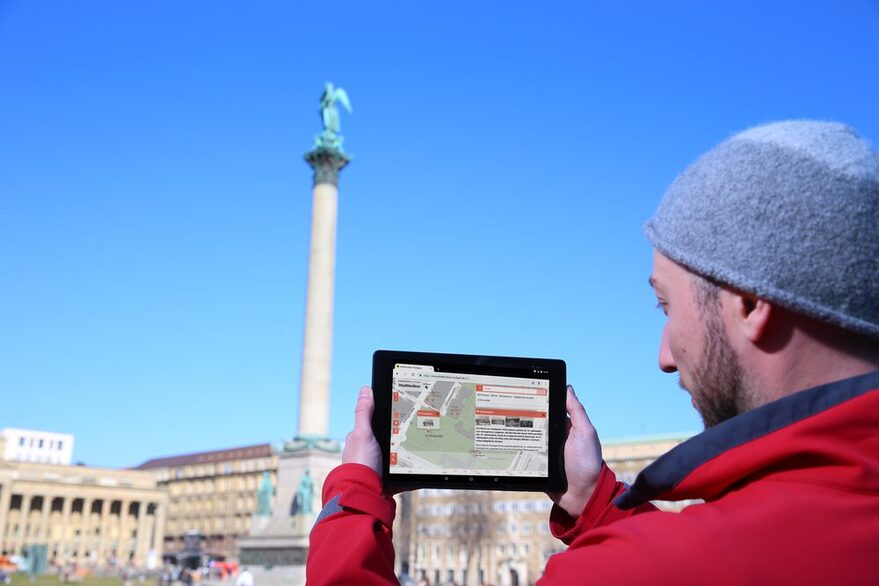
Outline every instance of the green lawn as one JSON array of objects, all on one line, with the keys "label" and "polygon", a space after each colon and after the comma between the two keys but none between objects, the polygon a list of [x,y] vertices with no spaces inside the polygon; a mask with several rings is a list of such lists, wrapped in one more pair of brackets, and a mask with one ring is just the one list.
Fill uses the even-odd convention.
[{"label": "green lawn", "polygon": [[[28,576],[24,574],[12,574],[11,586],[60,586],[63,584],[57,575],[44,575],[35,577],[35,582],[31,583]],[[83,586],[121,586],[122,580],[116,577],[86,577],[80,582],[72,582],[68,584]],[[149,580],[149,586],[155,584],[155,580]],[[140,584],[136,579],[131,583],[135,585]]]}]

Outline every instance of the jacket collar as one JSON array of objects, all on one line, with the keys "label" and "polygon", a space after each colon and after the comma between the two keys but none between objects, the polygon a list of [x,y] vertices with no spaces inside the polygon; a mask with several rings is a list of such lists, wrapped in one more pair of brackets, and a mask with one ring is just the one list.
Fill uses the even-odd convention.
[{"label": "jacket collar", "polygon": [[[629,509],[652,500],[716,499],[749,475],[778,465],[808,451],[813,466],[841,465],[851,472],[852,467],[862,467],[850,450],[840,454],[829,448],[837,435],[870,433],[873,437],[879,424],[879,370],[874,372],[798,392],[727,420],[680,444],[659,458],[640,473],[629,490],[617,497],[614,502],[620,509]],[[867,410],[861,402],[866,401],[873,406]],[[841,418],[846,423],[840,426],[837,420]],[[804,466],[801,459],[797,467]]]}]

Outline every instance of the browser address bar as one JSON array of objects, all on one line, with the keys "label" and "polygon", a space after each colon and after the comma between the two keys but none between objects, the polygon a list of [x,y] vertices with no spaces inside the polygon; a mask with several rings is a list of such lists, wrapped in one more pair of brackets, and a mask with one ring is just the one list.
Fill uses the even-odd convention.
[{"label": "browser address bar", "polygon": [[502,394],[519,395],[544,396],[547,394],[547,389],[538,387],[518,387],[491,385],[477,385],[477,392],[486,392]]}]

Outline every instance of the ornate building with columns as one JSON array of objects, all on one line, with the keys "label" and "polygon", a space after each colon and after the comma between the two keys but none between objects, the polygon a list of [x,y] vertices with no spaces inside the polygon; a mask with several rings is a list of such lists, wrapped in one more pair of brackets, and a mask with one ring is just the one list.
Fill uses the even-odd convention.
[{"label": "ornate building with columns", "polygon": [[170,555],[183,549],[188,535],[200,534],[205,553],[237,559],[237,539],[250,533],[252,515],[257,511],[257,494],[264,472],[268,472],[272,486],[277,486],[278,459],[269,443],[254,445],[151,459],[136,468],[153,475],[158,486],[167,491],[169,499],[167,521],[165,526],[164,551]]},{"label": "ornate building with columns", "polygon": [[6,555],[21,555],[29,545],[46,545],[48,561],[57,565],[74,564],[96,568],[117,565],[145,567],[161,563],[164,525],[167,503],[166,491],[158,487],[153,474],[146,472],[44,463],[23,462],[0,459],[0,549]]}]

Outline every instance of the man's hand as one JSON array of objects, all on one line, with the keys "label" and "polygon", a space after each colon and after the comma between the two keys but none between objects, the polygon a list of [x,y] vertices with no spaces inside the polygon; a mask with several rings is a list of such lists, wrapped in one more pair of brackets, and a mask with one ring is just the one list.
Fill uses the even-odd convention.
[{"label": "man's hand", "polygon": [[571,516],[577,518],[581,514],[593,492],[602,467],[601,446],[596,432],[588,417],[584,408],[575,395],[573,387],[568,385],[567,390],[566,408],[569,415],[569,427],[564,449],[565,469],[567,480],[567,491],[563,493],[550,493],[550,498]]},{"label": "man's hand", "polygon": [[365,386],[360,389],[355,411],[354,429],[347,435],[342,455],[342,463],[357,463],[365,465],[373,469],[381,476],[381,451],[371,427],[371,420],[375,406],[372,388]]}]

